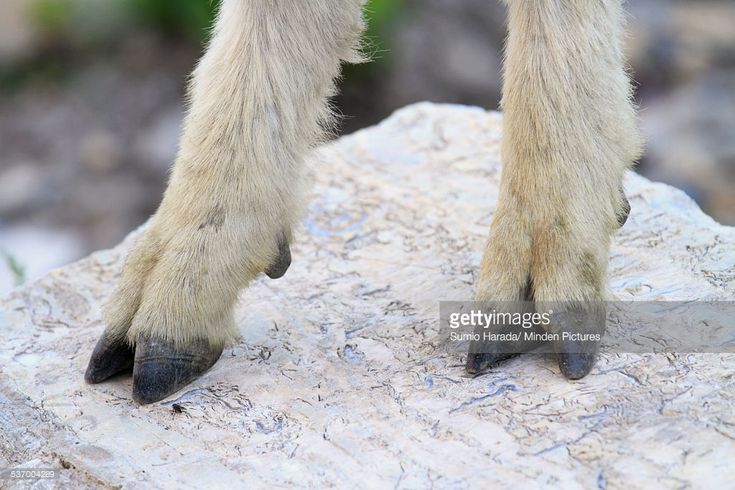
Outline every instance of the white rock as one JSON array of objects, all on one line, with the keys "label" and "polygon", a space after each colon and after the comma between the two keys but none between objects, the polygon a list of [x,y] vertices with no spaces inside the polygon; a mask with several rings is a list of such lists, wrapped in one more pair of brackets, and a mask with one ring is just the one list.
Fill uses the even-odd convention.
[{"label": "white rock", "polygon": [[[85,386],[82,373],[103,326],[98,309],[112,290],[134,235],[113,250],[99,252],[12,293],[2,304],[0,368],[0,466],[43,465],[59,468],[66,484],[172,488],[261,487],[269,486],[403,488],[577,487],[582,488],[713,487],[733,481],[735,450],[735,356],[723,354],[673,355],[603,355],[591,375],[578,382],[564,381],[551,359],[523,356],[473,380],[463,377],[462,357],[436,349],[439,299],[469,299],[498,192],[500,116],[474,108],[421,104],[402,109],[380,125],[344,138],[320,150],[313,199],[287,275],[278,282],[260,278],[244,293],[236,316],[243,336],[205,376],[164,402],[140,408],[130,400],[130,377],[123,376],[97,386]],[[617,295],[627,299],[663,300],[692,298],[731,300],[735,297],[735,230],[715,223],[681,192],[630,173],[625,184],[634,211],[613,245],[610,281]]]}]

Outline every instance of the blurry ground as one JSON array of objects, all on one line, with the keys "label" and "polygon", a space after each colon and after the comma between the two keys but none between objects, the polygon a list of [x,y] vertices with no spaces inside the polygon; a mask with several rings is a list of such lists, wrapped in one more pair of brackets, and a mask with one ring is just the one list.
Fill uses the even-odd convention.
[{"label": "blurry ground", "polygon": [[[113,245],[155,210],[165,183],[168,165],[174,157],[182,114],[181,102],[186,78],[201,50],[201,28],[209,14],[206,0],[3,0],[0,10],[0,295],[15,283],[82,256],[92,250]],[[628,48],[636,78],[643,126],[648,142],[648,153],[638,169],[642,174],[682,187],[719,221],[735,225],[735,3],[730,0],[637,0],[631,3],[631,32]],[[500,93],[500,65],[505,13],[500,3],[486,0],[373,0],[373,33],[380,41],[374,64],[349,68],[338,103],[345,116],[343,132],[350,132],[383,119],[396,108],[421,100],[464,103],[496,108]]]}]

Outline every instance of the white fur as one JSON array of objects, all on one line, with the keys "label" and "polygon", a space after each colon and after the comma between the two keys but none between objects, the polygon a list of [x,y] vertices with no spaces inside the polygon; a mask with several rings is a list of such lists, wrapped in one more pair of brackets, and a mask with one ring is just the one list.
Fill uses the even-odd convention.
[{"label": "white fur", "polygon": [[334,83],[342,60],[359,61],[356,49],[362,29],[361,0],[225,0],[217,18],[212,41],[193,75],[190,88],[190,104],[178,155],[165,196],[149,228],[129,254],[120,285],[104,311],[110,335],[119,338],[126,335],[133,344],[140,335],[158,336],[184,345],[199,336],[218,346],[231,341],[235,333],[231,312],[240,289],[275,260],[279,236],[291,237],[292,226],[299,219],[304,155],[323,138],[331,116],[326,97],[334,93]]},{"label": "white fur", "polygon": [[[300,215],[302,159],[323,138],[331,120],[327,99],[333,92],[341,60],[358,61],[362,0],[224,0],[209,48],[193,74],[190,90],[190,105],[178,155],[164,199],[150,226],[129,255],[121,282],[105,311],[109,334],[135,342],[141,335],[156,336],[184,345],[198,337],[220,346],[233,339],[232,310],[240,289],[275,260],[278,236],[291,237],[291,230]],[[620,0],[507,0],[510,26],[503,98],[505,125],[502,155],[504,166],[499,203],[481,268],[478,299],[517,299],[530,279],[537,301],[603,299],[609,242],[622,204],[620,189],[623,173],[640,153],[640,145],[621,48],[623,16]]]},{"label": "white fur", "polygon": [[502,106],[504,114],[504,135],[501,151],[503,167],[499,200],[482,264],[477,299],[505,301],[521,299],[528,281],[532,285],[532,297],[538,301],[595,301],[607,298],[606,276],[610,237],[618,227],[617,218],[623,204],[621,189],[623,174],[640,155],[642,143],[637,131],[635,111],[630,99],[631,87],[625,68],[621,45],[623,33],[622,0],[508,0],[509,26]]}]

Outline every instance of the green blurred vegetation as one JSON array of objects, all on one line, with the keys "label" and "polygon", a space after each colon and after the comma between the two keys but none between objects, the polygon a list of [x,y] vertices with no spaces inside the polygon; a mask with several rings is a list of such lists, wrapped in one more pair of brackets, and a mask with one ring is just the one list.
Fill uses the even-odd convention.
[{"label": "green blurred vegetation", "polygon": [[[188,41],[202,44],[207,40],[220,0],[33,0],[31,12],[34,22],[51,42],[63,44],[103,46],[114,41],[115,35],[136,26],[142,26],[169,36],[182,38]],[[387,51],[382,40],[404,9],[403,0],[369,0],[365,8],[365,15],[368,26],[365,35],[365,50],[377,62],[386,58]]]},{"label": "green blurred vegetation", "polygon": [[397,22],[403,10],[403,0],[369,0],[365,8],[365,19],[368,24],[363,38],[364,52],[372,62],[358,65],[345,65],[344,70],[344,77],[347,83],[363,80],[379,70],[377,66],[390,61],[390,52],[385,43],[385,39],[393,24]]},{"label": "green blurred vegetation", "polygon": [[[74,13],[91,7],[98,8],[112,8],[126,10],[132,20],[170,35],[183,36],[195,42],[202,42],[206,40],[220,1],[216,0],[107,0],[103,2],[91,0],[34,0],[33,11],[35,20],[45,31],[60,32],[73,28],[73,19],[78,16]],[[372,41],[376,48],[380,48],[379,39],[384,30],[384,26],[392,21],[402,9],[402,0],[369,0],[365,9],[368,26],[366,37]]]},{"label": "green blurred vegetation", "polygon": [[8,252],[1,248],[0,249],[0,258],[2,258],[7,268],[10,272],[13,277],[14,284],[16,287],[22,285],[26,280],[26,268],[12,255]]},{"label": "green blurred vegetation", "polygon": [[74,8],[73,0],[36,0],[32,5],[31,12],[35,23],[40,26],[47,35],[58,34],[63,35],[63,32],[71,28]]},{"label": "green blurred vegetation", "polygon": [[87,21],[93,23],[102,20],[105,24],[111,13],[123,13],[125,19],[117,19],[129,24],[140,24],[168,35],[183,36],[195,42],[203,41],[206,37],[206,32],[212,21],[219,2],[215,0],[47,0],[33,0],[32,11],[33,20],[47,36],[73,37],[75,28],[87,29],[91,26],[79,26],[78,22],[84,11],[93,10],[95,15],[88,16]]},{"label": "green blurred vegetation", "polygon": [[[169,33],[182,35],[201,42],[206,39],[220,0],[126,0],[130,5],[135,15],[148,25]],[[389,23],[398,15],[402,8],[402,0],[369,0],[365,10],[368,23],[366,37],[370,40],[378,51],[381,47],[379,40],[384,31],[385,25]],[[71,0],[42,0],[46,1],[67,2]]]},{"label": "green blurred vegetation", "polygon": [[389,29],[397,20],[403,11],[404,6],[402,0],[370,0],[367,5],[365,11],[366,20],[368,24],[365,38],[368,44],[368,52],[373,55],[377,60],[382,59],[386,48],[383,41]]},{"label": "green blurred vegetation", "polygon": [[[141,29],[157,32],[175,41],[201,46],[208,38],[220,0],[31,0],[31,20],[42,34],[40,44],[33,55],[20,60],[13,64],[0,66],[0,89],[14,90],[30,82],[60,82],[78,65],[116,47],[121,40]],[[346,85],[366,83],[380,69],[376,66],[390,61],[390,53],[384,41],[404,11],[404,0],[369,0],[365,8],[367,27],[363,42],[364,51],[373,62],[360,65],[347,65],[343,73]]]},{"label": "green blurred vegetation", "polygon": [[[151,27],[173,35],[182,35],[190,40],[202,43],[206,41],[219,4],[219,0],[126,0],[132,9],[133,14],[145,24]],[[386,59],[386,49],[382,41],[390,25],[398,18],[403,8],[403,0],[369,0],[365,9],[367,28],[365,35],[365,46],[367,53],[378,62]],[[71,0],[43,0],[62,2]]]},{"label": "green blurred vegetation", "polygon": [[219,0],[126,0],[130,5],[132,13],[145,24],[151,27],[172,35],[182,35],[189,39],[199,42],[205,41],[219,4]]}]

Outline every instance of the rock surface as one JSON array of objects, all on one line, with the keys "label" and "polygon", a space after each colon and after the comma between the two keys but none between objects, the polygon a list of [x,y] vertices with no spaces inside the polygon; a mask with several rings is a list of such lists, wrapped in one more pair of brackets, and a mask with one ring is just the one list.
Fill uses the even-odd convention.
[{"label": "rock surface", "polygon": [[[141,408],[131,401],[129,375],[95,386],[84,385],[83,374],[89,356],[103,328],[99,308],[114,286],[135,233],[114,249],[99,252],[15,291],[0,304],[0,467],[60,468],[60,479],[38,485],[183,488],[303,486],[308,487],[428,488],[432,486],[458,488],[565,486],[576,488],[714,487],[735,480],[735,356],[730,354],[603,355],[589,377],[577,382],[564,381],[551,358],[521,356],[474,380],[463,376],[462,356],[437,349],[438,300],[471,298],[482,250],[497,197],[501,116],[474,108],[420,104],[400,110],[385,122],[323,147],[316,156],[313,196],[288,274],[276,282],[260,277],[243,293],[237,315],[242,337],[204,377],[165,401]],[[680,191],[630,173],[625,184],[634,211],[613,245],[610,273],[612,290],[621,299],[654,300],[711,299],[731,301],[735,296],[735,229],[718,225]]]}]

